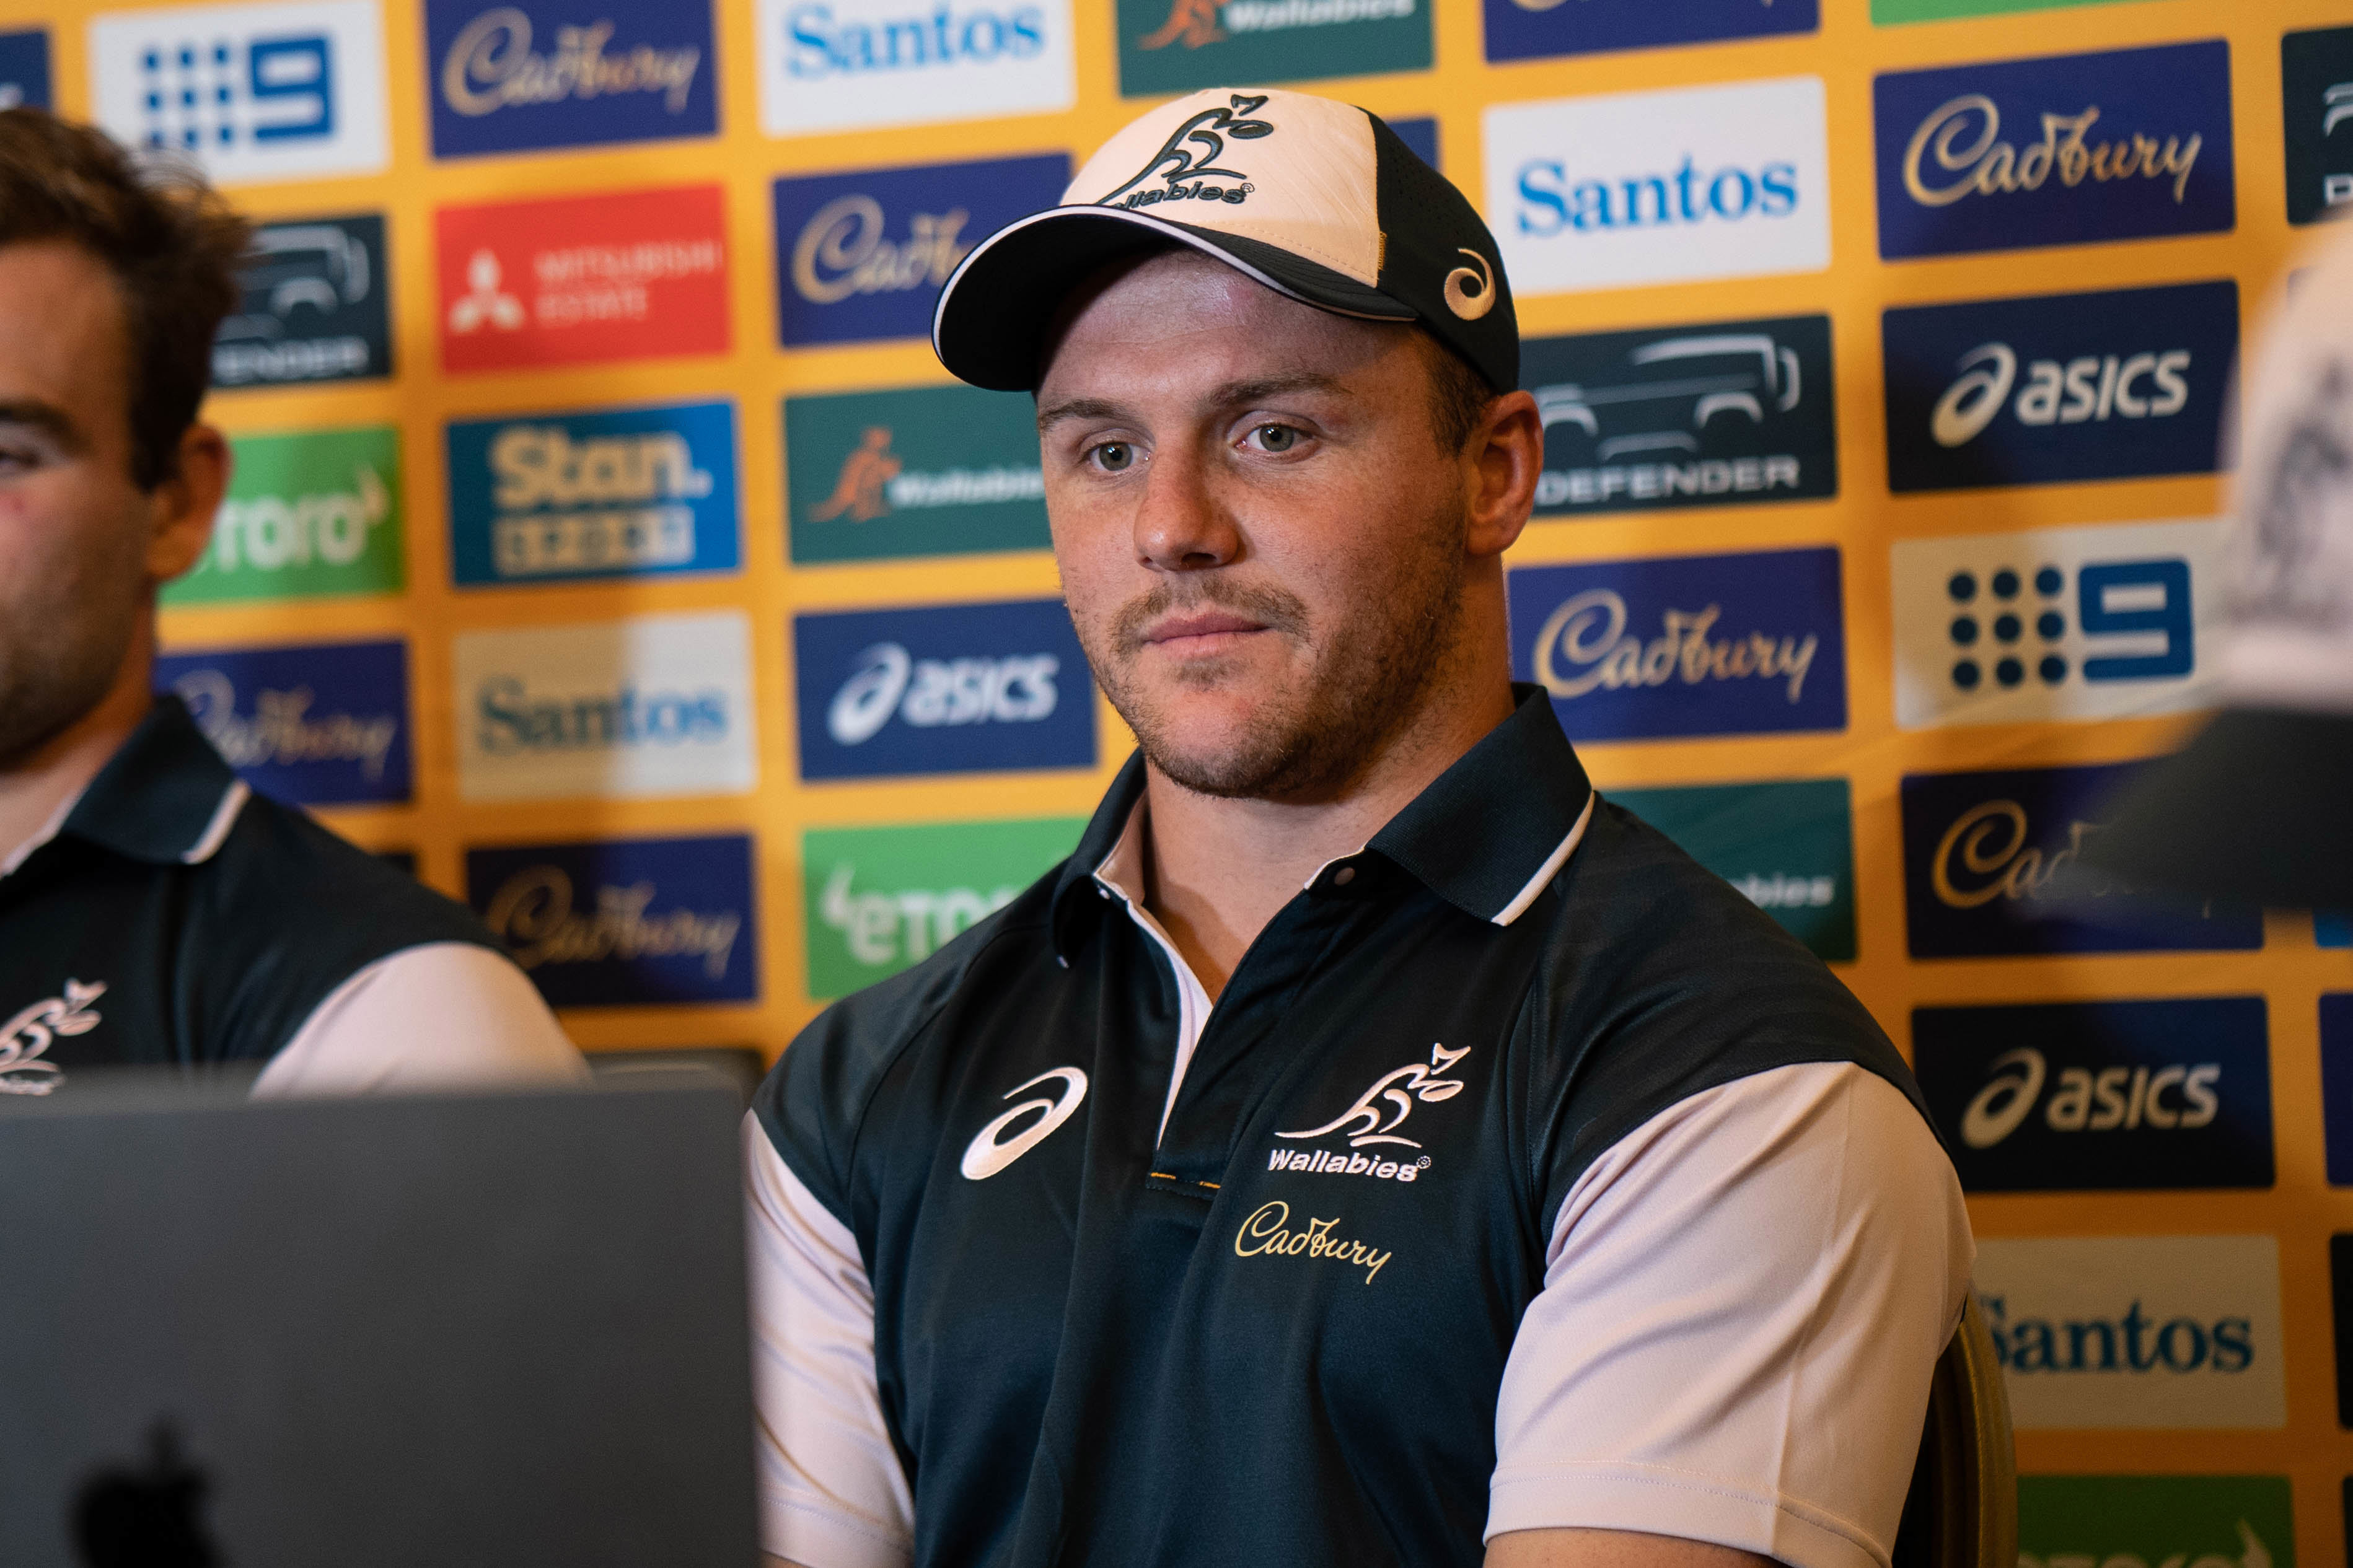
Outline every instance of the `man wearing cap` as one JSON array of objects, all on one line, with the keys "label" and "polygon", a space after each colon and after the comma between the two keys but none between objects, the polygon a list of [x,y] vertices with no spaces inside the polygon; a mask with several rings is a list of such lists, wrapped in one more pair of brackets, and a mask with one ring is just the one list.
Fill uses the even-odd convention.
[{"label": "man wearing cap", "polygon": [[965,381],[1036,394],[1053,548],[1094,676],[1141,741],[1067,863],[922,964],[828,1011],[785,1053],[748,1121],[765,1549],[807,1566],[1791,1563],[1808,1568],[1884,1566],[1919,1439],[1931,1368],[1962,1307],[1972,1250],[1957,1186],[1900,1058],[1839,982],[1752,905],[1591,788],[1542,690],[1510,683],[1502,557],[1530,515],[1542,430],[1518,379],[1516,319],[1493,238],[1462,196],[1364,110],[1296,93],[1217,89],[1148,111],[1090,160],[1058,206],[990,236],[949,279],[935,316],[935,349]]}]

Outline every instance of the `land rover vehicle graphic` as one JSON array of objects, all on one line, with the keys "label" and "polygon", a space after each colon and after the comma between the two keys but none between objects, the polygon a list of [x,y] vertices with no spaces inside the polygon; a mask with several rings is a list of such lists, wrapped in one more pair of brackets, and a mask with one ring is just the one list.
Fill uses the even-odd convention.
[{"label": "land rover vehicle graphic", "polygon": [[302,337],[324,325],[323,320],[306,330],[296,328],[296,311],[306,309],[325,320],[366,299],[373,283],[366,247],[360,239],[333,223],[274,226],[259,231],[240,275],[244,291],[237,312],[226,319],[217,333],[216,342],[274,342],[290,336]]},{"label": "land rover vehicle graphic", "polygon": [[1603,464],[1642,453],[1699,453],[1710,421],[1724,417],[1762,426],[1770,412],[1786,414],[1797,406],[1803,394],[1799,358],[1794,349],[1764,333],[1685,334],[1645,342],[1627,353],[1628,377],[1608,384],[1556,383],[1534,389],[1546,437],[1555,426],[1574,426],[1594,444],[1590,460]]}]

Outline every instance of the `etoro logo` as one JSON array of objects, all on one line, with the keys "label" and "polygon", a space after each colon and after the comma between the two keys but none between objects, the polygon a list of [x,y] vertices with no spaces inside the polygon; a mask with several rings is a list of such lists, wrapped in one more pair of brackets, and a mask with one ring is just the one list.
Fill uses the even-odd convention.
[{"label": "etoro logo", "polygon": [[396,639],[347,644],[269,647],[160,656],[155,663],[154,686],[178,694],[210,742],[249,785],[277,798],[307,805],[406,801],[412,794],[406,645]]},{"label": "etoro logo", "polygon": [[216,516],[210,542],[194,570],[161,590],[161,603],[170,605],[399,591],[405,582],[398,431],[389,426],[234,437],[232,483]]},{"label": "etoro logo", "polygon": [[437,249],[442,301],[440,331],[444,363],[455,373],[722,353],[729,347],[728,271],[721,187],[694,185],[543,200],[445,207],[437,214]]},{"label": "etoro logo", "polygon": [[758,993],[755,908],[753,896],[751,840],[742,835],[532,845],[469,850],[465,860],[468,900],[509,954],[554,1006],[620,1005],[755,1000]]},{"label": "etoro logo", "polygon": [[1977,1192],[2270,1186],[2274,1169],[2265,1003],[2260,996],[1918,1008],[1912,1014],[1914,1059],[1919,1081],[1967,1189]]},{"label": "etoro logo", "polygon": [[732,405],[706,404],[524,416],[453,424],[448,432],[453,571],[463,584],[536,581],[733,569],[739,561]]},{"label": "etoro logo", "polygon": [[89,26],[90,98],[95,121],[121,142],[192,158],[213,180],[229,184],[376,173],[388,164],[382,21],[375,0],[290,0],[276,3],[111,13],[93,17]]},{"label": "etoro logo", "polygon": [[1831,257],[1824,96],[1820,78],[1799,78],[1493,106],[1484,114],[1487,178],[1486,204],[1514,289],[1522,297],[1554,291],[1823,269]]},{"label": "etoro logo", "polygon": [[784,408],[792,559],[797,563],[1048,547],[1049,543],[1034,410],[1026,397],[957,385],[786,399]]},{"label": "etoro logo", "polygon": [[258,229],[239,275],[242,298],[216,334],[211,377],[216,388],[384,377],[392,372],[383,216],[359,216],[267,225]]},{"label": "etoro logo", "polygon": [[708,2],[677,5],[648,0],[525,0],[521,4],[484,5],[481,0],[426,0],[427,56],[435,73],[432,104],[433,151],[438,157],[711,134],[717,129],[712,16]]},{"label": "etoro logo", "polygon": [[2216,41],[1882,74],[1873,81],[1880,251],[1891,258],[2229,230],[2235,221],[2228,45]]},{"label": "etoro logo", "polygon": [[1883,316],[1891,488],[1900,492],[2211,471],[2216,466],[2227,376],[2239,339],[2236,288],[2228,280],[1893,310]]},{"label": "etoro logo", "polygon": [[2029,1476],[2019,1478],[2020,1568],[2295,1568],[2291,1482],[2281,1476]]},{"label": "etoro logo", "polygon": [[1427,68],[1432,61],[1431,10],[1419,0],[1119,0],[1116,7],[1120,92],[1126,97],[1174,95],[1238,81],[1269,83]]},{"label": "etoro logo", "polygon": [[803,837],[803,886],[808,982],[811,997],[827,1001],[852,994],[927,957],[1016,897],[1068,855],[1086,824],[1078,818],[1050,818],[869,827],[808,829]]},{"label": "etoro logo", "polygon": [[2270,1236],[1992,1237],[1979,1241],[1974,1279],[2019,1428],[2277,1428],[2284,1424],[2285,1405],[2277,1242]]},{"label": "etoro logo", "polygon": [[1903,728],[2060,720],[2105,719],[2184,711],[2210,705],[2211,659],[2200,660],[2199,627],[2212,627],[2220,609],[2222,523],[2200,520],[1906,541],[1892,545],[1896,718]]},{"label": "etoro logo", "polygon": [[761,124],[765,134],[777,136],[1062,110],[1076,100],[1070,0],[966,0],[927,5],[921,0],[761,0],[758,10]]}]

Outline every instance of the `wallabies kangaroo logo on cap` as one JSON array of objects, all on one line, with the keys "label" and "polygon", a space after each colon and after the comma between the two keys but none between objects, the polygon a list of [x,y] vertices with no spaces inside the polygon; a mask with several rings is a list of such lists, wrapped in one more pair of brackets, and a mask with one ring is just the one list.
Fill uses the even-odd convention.
[{"label": "wallabies kangaroo logo on cap", "polygon": [[[1191,116],[1176,128],[1144,168],[1132,178],[1099,199],[1098,205],[1134,208],[1172,200],[1220,200],[1240,205],[1254,188],[1244,173],[1218,166],[1226,151],[1226,138],[1250,141],[1271,135],[1277,127],[1269,121],[1246,118],[1268,102],[1267,95],[1232,94],[1228,107],[1207,110]],[[1137,189],[1156,176],[1164,182],[1164,189]],[[1215,178],[1235,182],[1229,187],[1206,183]]]}]

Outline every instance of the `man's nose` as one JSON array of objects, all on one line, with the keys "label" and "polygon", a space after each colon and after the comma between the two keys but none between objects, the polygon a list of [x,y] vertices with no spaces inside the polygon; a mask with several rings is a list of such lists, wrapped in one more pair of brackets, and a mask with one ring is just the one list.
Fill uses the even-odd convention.
[{"label": "man's nose", "polygon": [[1208,465],[1194,451],[1179,448],[1155,454],[1134,521],[1134,542],[1139,561],[1157,571],[1184,572],[1210,569],[1231,563],[1240,552],[1241,539],[1232,515],[1219,494]]}]

